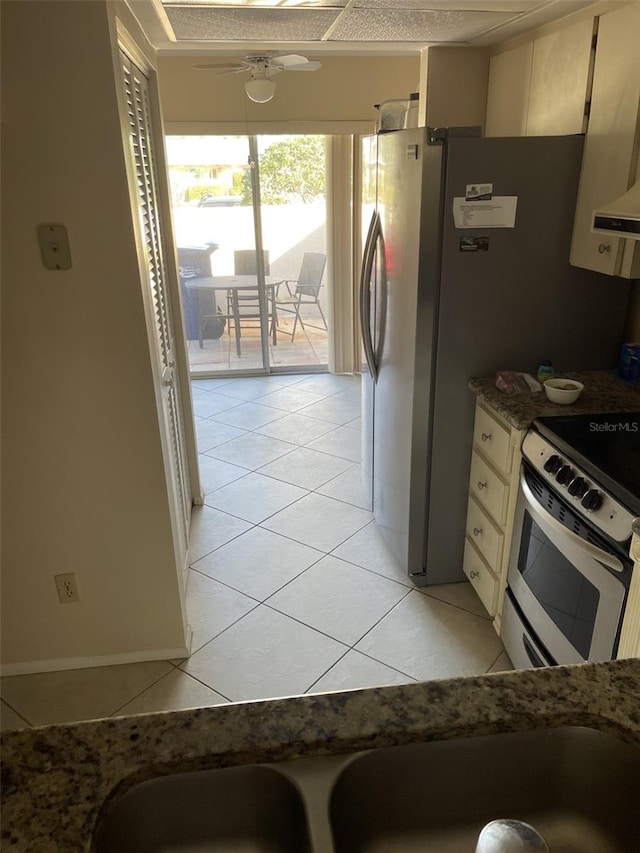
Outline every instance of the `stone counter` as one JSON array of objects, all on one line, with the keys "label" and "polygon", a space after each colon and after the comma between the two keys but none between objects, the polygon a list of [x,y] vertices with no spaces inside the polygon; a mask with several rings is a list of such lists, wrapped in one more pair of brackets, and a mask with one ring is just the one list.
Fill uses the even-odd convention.
[{"label": "stone counter", "polygon": [[477,397],[503,417],[513,427],[520,430],[527,429],[536,417],[562,415],[628,412],[640,411],[640,388],[632,386],[618,379],[612,371],[564,372],[562,376],[580,381],[585,386],[576,403],[569,405],[563,405],[550,402],[543,391],[533,394],[508,395],[495,387],[495,377],[485,378],[474,378],[469,381],[469,388],[474,391]]},{"label": "stone counter", "polygon": [[115,793],[122,793],[137,782],[165,773],[341,753],[439,739],[571,725],[594,727],[640,746],[640,659],[631,659],[604,663],[519,671],[380,688],[109,719],[8,732],[2,737],[3,769],[2,850],[24,853],[73,853],[90,850],[91,837],[103,803]]}]

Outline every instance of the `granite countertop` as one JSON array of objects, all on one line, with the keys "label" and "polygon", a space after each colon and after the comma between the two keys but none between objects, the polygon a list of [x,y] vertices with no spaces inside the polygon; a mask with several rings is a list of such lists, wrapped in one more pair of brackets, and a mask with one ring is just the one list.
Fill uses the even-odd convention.
[{"label": "granite countertop", "polygon": [[610,662],[509,672],[404,685],[126,717],[8,732],[3,734],[3,795],[2,849],[23,853],[73,853],[90,850],[91,838],[102,805],[113,792],[122,793],[132,785],[161,774],[241,764],[269,762],[465,736],[574,725],[598,729],[640,746],[640,658]]},{"label": "granite countertop", "polygon": [[562,377],[575,379],[584,384],[584,388],[576,403],[569,405],[561,405],[550,402],[543,391],[535,394],[508,395],[495,387],[495,377],[473,378],[468,383],[471,390],[475,392],[477,397],[498,413],[513,427],[520,430],[527,429],[536,417],[562,415],[607,413],[640,411],[640,388],[632,386],[618,379],[613,371],[563,372]]}]

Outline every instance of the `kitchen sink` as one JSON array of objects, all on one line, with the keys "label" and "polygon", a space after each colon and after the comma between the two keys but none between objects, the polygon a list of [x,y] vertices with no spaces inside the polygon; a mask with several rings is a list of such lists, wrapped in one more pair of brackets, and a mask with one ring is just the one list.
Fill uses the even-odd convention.
[{"label": "kitchen sink", "polygon": [[468,737],[386,748],[354,754],[303,759],[261,766],[245,766],[171,775],[138,784],[108,806],[95,837],[93,853],[263,853],[396,853],[473,853],[481,828],[493,819],[510,818],[528,822],[542,834],[553,853],[638,853],[640,837],[640,811],[637,806],[640,783],[640,750],[604,733],[587,728],[565,727],[525,732]]},{"label": "kitchen sink", "polygon": [[543,836],[553,853],[636,853],[640,848],[640,751],[606,734],[588,728],[566,728],[465,738],[379,750],[356,760],[342,773],[333,790],[330,807],[335,853],[342,853],[473,853],[481,828],[493,819],[512,818],[531,824]]},{"label": "kitchen sink", "polygon": [[169,775],[144,782],[132,788],[107,809],[95,837],[93,853],[217,853],[310,853],[311,849],[307,832],[304,804],[295,786],[285,775],[264,766],[244,766]]}]

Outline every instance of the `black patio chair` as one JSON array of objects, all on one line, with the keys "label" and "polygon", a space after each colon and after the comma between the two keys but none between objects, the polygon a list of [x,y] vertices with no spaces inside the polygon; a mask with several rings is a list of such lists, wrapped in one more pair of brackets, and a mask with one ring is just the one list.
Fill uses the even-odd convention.
[{"label": "black patio chair", "polygon": [[[238,327],[235,331],[238,353],[240,355],[240,330],[244,321],[253,321],[261,319],[258,292],[256,288],[248,290],[227,290],[227,313],[230,321],[229,326],[229,335],[231,331],[231,322],[235,322],[237,311]],[[238,276],[243,275],[258,276],[256,250],[234,250],[234,274]],[[264,276],[270,275],[269,250],[263,250]]]},{"label": "black patio chair", "polygon": [[[308,326],[317,330],[322,328],[309,323],[305,323],[301,314],[301,308],[306,305],[315,305],[319,311],[324,330],[327,330],[327,323],[319,300],[319,296],[326,263],[326,255],[321,253],[304,252],[299,274],[297,280],[285,280],[282,285],[278,285],[272,313],[272,323],[276,323],[277,331],[290,335],[293,343],[298,322],[304,327]],[[277,326],[277,314],[281,311],[287,313],[295,314],[295,319],[292,331]],[[281,296],[282,287],[286,287],[287,296]]]}]

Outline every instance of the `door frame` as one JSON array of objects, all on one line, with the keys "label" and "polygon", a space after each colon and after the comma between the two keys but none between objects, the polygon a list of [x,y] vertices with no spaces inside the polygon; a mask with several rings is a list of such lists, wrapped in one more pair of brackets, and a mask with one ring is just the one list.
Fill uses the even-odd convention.
[{"label": "door frame", "polygon": [[[358,146],[359,134],[372,133],[371,123],[364,121],[322,121],[314,122],[167,122],[164,127],[165,136],[243,136],[251,140],[263,135],[324,135],[327,141],[327,179],[326,186],[328,331],[329,341],[328,371],[332,373],[359,373],[359,334],[357,314],[356,272],[359,267],[359,259],[353,254],[356,247],[354,218],[357,214],[353,201],[353,196],[357,173],[357,156],[353,153]],[[261,370],[204,372],[191,375],[192,379],[202,379],[285,373],[301,373],[324,372],[323,368],[302,366],[293,369],[270,366],[266,358],[267,367]],[[258,163],[256,150],[254,162]]]}]

